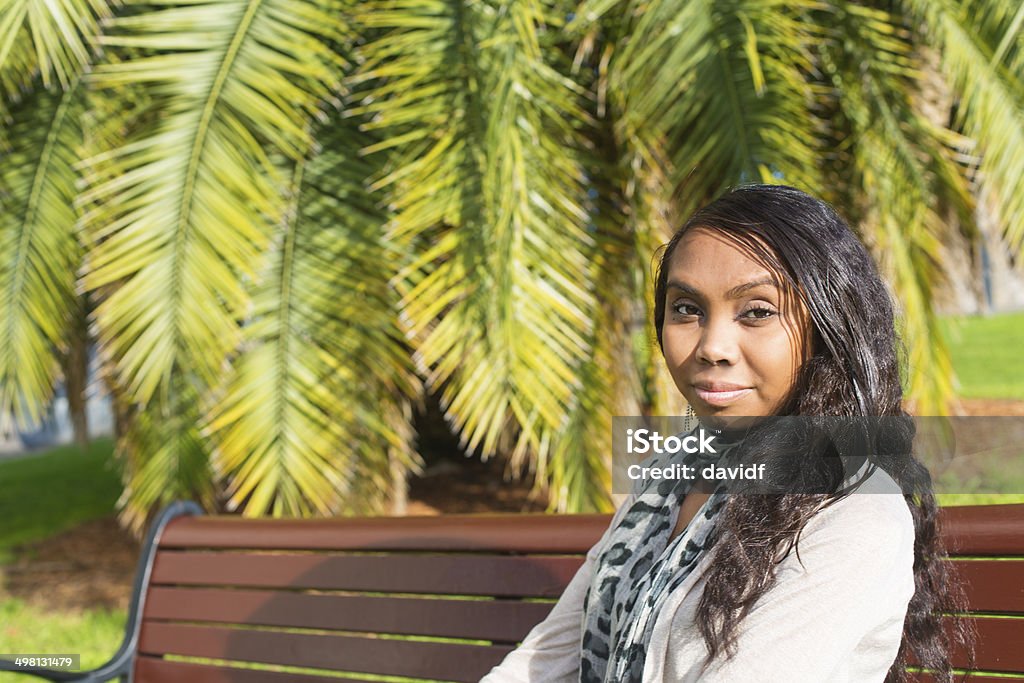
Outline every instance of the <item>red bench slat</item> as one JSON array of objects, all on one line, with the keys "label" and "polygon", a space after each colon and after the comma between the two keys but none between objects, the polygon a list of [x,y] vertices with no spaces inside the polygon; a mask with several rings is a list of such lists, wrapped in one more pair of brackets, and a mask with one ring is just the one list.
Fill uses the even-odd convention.
[{"label": "red bench slat", "polygon": [[[548,552],[585,553],[602,535],[612,517],[606,514],[566,515],[525,514],[521,515],[460,515],[303,520],[279,519],[251,519],[225,516],[180,518],[169,525],[161,540],[161,548],[189,548],[383,550],[423,550],[540,553]],[[1024,544],[1024,505],[988,505],[941,508],[940,517],[941,530],[953,555],[1020,555]]]},{"label": "red bench slat", "polygon": [[330,676],[330,677],[291,673],[263,671],[165,660],[147,656],[140,656],[137,661],[134,680],[138,683],[181,683],[185,680],[189,683],[379,683],[379,681],[362,678]]},{"label": "red bench slat", "polygon": [[956,572],[967,582],[966,589],[969,604],[971,612],[994,612],[1004,614],[1024,614],[1024,558],[1015,560],[963,560],[950,562]]},{"label": "red bench slat", "polygon": [[281,519],[251,519],[225,516],[209,517],[188,517],[175,520],[164,532],[160,545],[166,548],[184,548],[350,550],[420,550],[540,553],[584,553],[599,540],[612,516],[604,514],[566,515],[525,514],[521,515],[475,515],[316,519],[303,520]]},{"label": "red bench slat", "polygon": [[150,655],[168,654],[353,672],[431,678],[452,681],[476,682],[514,648],[509,646],[364,638],[359,637],[234,629],[149,622],[142,625],[138,652]]},{"label": "red bench slat", "polygon": [[580,566],[582,557],[534,557],[483,555],[359,555],[222,553],[173,551],[158,553],[153,571],[152,584],[204,585],[387,592],[497,596],[559,597]]},{"label": "red bench slat", "polygon": [[[1024,648],[1019,647],[1024,641],[1024,618],[968,617],[977,630],[978,637],[975,652],[974,670],[1001,673],[1024,673]],[[951,659],[955,668],[966,669],[968,664],[966,653],[959,649],[954,651]],[[950,632],[953,617],[946,617],[944,627]],[[912,667],[916,663],[911,661]]]},{"label": "red bench slat", "polygon": [[1024,505],[992,505],[942,508],[940,512],[940,530],[951,555],[999,555],[1017,556],[1024,555]]},{"label": "red bench slat", "polygon": [[512,643],[522,640],[532,627],[544,619],[554,604],[508,600],[457,600],[314,594],[278,591],[199,589],[155,587],[150,591],[145,610],[145,620],[204,621],[231,624],[288,627],[491,640]]}]

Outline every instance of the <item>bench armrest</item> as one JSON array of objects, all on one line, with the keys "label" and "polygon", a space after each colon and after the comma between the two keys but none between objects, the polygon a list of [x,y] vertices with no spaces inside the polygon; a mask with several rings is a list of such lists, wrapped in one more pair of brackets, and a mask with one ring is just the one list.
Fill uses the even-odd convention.
[{"label": "bench armrest", "polygon": [[116,678],[123,681],[127,681],[135,660],[143,611],[158,544],[163,531],[169,522],[180,516],[203,515],[203,509],[192,501],[175,501],[162,510],[148,532],[139,561],[123,641],[115,653],[104,665],[89,671],[70,671],[56,670],[40,667],[16,667],[13,661],[0,659],[0,670],[43,678],[52,681],[73,681],[77,683],[102,683]]}]

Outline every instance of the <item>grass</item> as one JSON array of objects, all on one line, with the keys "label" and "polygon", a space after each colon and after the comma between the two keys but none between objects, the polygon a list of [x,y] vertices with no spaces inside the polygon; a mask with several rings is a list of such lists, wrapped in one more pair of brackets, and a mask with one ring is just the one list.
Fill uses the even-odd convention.
[{"label": "grass", "polygon": [[1021,358],[1021,351],[1024,347],[1024,313],[1011,313],[988,316],[953,316],[944,318],[943,322],[959,384],[958,391],[964,398],[991,398],[1024,399],[1024,363]]},{"label": "grass", "polygon": [[9,560],[12,546],[45,538],[83,522],[112,515],[116,501],[122,490],[118,469],[114,465],[112,439],[96,439],[84,453],[76,446],[59,447],[44,454],[35,454],[0,461],[0,486],[5,494],[0,499],[0,566]]},{"label": "grass", "polygon": [[[82,670],[92,669],[104,663],[114,652],[121,640],[125,621],[125,612],[100,610],[77,613],[46,614],[18,600],[0,600],[0,652],[11,654],[80,654]],[[30,679],[22,675],[0,673],[0,683],[26,682]]]},{"label": "grass", "polygon": [[[116,501],[122,490],[119,473],[113,462],[113,443],[111,439],[96,439],[84,453],[76,446],[59,447],[45,453],[0,460],[0,484],[4,495],[0,497],[0,578],[5,564],[13,558],[13,548],[17,545],[47,538],[81,523],[113,514]],[[48,613],[19,600],[0,597],[0,654],[80,654],[83,669],[93,668],[106,661],[120,643],[126,618],[125,611],[94,610],[79,612]],[[0,683],[33,680],[20,675],[0,673]]]},{"label": "grass", "polygon": [[1024,494],[1010,494],[988,493],[984,494],[964,493],[947,493],[935,495],[939,506],[950,507],[956,506],[979,505],[1018,504],[1024,503]]}]

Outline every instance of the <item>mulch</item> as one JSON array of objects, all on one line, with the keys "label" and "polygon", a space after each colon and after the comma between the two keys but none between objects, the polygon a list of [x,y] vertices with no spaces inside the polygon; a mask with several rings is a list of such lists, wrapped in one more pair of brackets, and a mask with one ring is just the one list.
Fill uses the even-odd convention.
[{"label": "mulch", "polygon": [[[0,568],[0,598],[18,598],[47,611],[75,611],[85,609],[123,609],[127,607],[140,549],[137,540],[118,526],[113,517],[84,523],[59,535],[18,548],[14,562]],[[428,468],[423,475],[410,483],[408,515],[435,515],[447,513],[514,512],[539,512],[545,509],[547,501],[543,497],[530,498],[530,477],[518,481],[504,482],[503,465],[495,458],[485,464],[472,458],[459,461],[442,460]],[[969,415],[1024,415],[1024,401],[969,399],[962,402],[963,411]]]},{"label": "mulch", "polygon": [[1004,399],[961,399],[961,404],[964,414],[970,416],[1024,416],[1024,401]]},{"label": "mulch", "polygon": [[86,522],[50,538],[18,548],[15,561],[0,568],[0,596],[17,598],[48,611],[69,611],[85,609],[125,609],[128,604],[135,568],[139,555],[139,545],[135,538],[120,527],[113,517]]}]

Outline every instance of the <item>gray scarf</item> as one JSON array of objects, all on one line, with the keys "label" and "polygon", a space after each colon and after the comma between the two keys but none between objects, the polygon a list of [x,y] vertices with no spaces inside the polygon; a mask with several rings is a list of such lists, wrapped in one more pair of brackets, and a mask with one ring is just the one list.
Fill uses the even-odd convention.
[{"label": "gray scarf", "polygon": [[[584,615],[581,648],[580,683],[624,683],[641,681],[647,647],[656,618],[665,600],[689,575],[705,550],[709,550],[714,542],[714,518],[725,502],[725,486],[720,483],[683,532],[669,543],[669,537],[679,517],[680,502],[693,483],[685,480],[652,480],[639,494],[610,536],[603,552],[598,556],[593,577],[584,600]],[[725,448],[715,455],[686,454],[660,455],[653,459],[651,466],[679,463],[699,467],[723,457]]]}]

